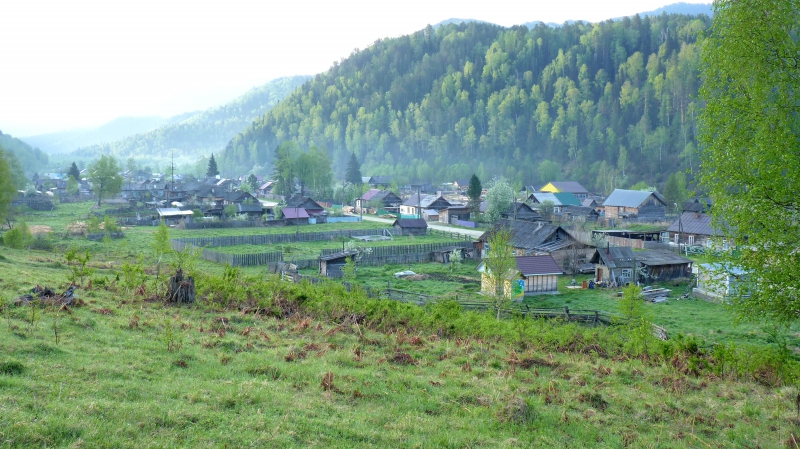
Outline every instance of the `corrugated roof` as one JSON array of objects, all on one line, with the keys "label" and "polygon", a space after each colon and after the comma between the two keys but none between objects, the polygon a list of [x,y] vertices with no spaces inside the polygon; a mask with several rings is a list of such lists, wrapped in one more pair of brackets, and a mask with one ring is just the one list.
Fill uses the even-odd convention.
[{"label": "corrugated roof", "polygon": [[540,204],[546,201],[550,201],[555,206],[562,206],[561,201],[553,193],[547,192],[534,192],[530,195],[533,196],[536,202]]},{"label": "corrugated roof", "polygon": [[597,248],[589,262],[596,264],[602,263],[610,268],[632,268],[635,261],[639,265],[654,266],[690,264],[692,261],[670,251],[648,250],[635,252],[629,247],[612,247],[608,248]]},{"label": "corrugated roof", "polygon": [[426,228],[428,227],[427,223],[424,219],[419,218],[415,219],[396,219],[392,226],[398,225],[402,228]]},{"label": "corrugated roof", "polygon": [[503,228],[509,229],[511,233],[511,245],[515,248],[522,249],[528,251],[543,252],[554,251],[550,247],[562,248],[578,242],[559,226],[555,226],[544,222],[533,222],[514,220],[498,220],[495,224],[494,229],[485,232],[480,238],[481,241],[488,241],[492,233],[496,230]]},{"label": "corrugated roof", "polygon": [[369,189],[367,192],[362,195],[360,199],[361,199],[365,201],[369,201],[379,193],[382,191],[379,189]]},{"label": "corrugated roof", "polygon": [[666,203],[658,192],[631,190],[615,189],[609,197],[603,202],[604,206],[627,207],[637,208],[652,195],[655,195],[658,200],[663,204]]},{"label": "corrugated roof", "polygon": [[281,211],[285,218],[289,219],[302,218],[310,218],[307,212],[304,208],[284,207]]},{"label": "corrugated roof", "polygon": [[525,276],[557,274],[563,274],[563,272],[559,265],[551,255],[543,255],[539,256],[520,256],[515,258],[518,271]]},{"label": "corrugated roof", "polygon": [[652,250],[644,250],[636,253],[637,261],[643,265],[651,266],[674,265],[692,264],[692,260],[686,258],[670,251]]},{"label": "corrugated roof", "polygon": [[584,207],[593,207],[597,206],[597,203],[595,199],[591,198],[586,198],[582,200],[581,205]]},{"label": "corrugated roof", "polygon": [[328,261],[337,259],[342,258],[351,257],[359,253],[355,250],[347,250],[321,256],[317,259],[323,261]]},{"label": "corrugated roof", "polygon": [[684,212],[675,222],[671,224],[667,231],[672,232],[681,232],[689,234],[713,236],[722,235],[712,227],[712,220],[710,215],[702,213],[690,212]]},{"label": "corrugated roof", "polygon": [[554,187],[560,192],[565,192],[581,194],[587,194],[588,192],[582,185],[577,182],[573,181],[557,181],[548,183]]},{"label": "corrugated roof", "polygon": [[580,200],[573,194],[569,192],[562,192],[553,194],[559,201],[563,206],[580,206],[581,204]]}]

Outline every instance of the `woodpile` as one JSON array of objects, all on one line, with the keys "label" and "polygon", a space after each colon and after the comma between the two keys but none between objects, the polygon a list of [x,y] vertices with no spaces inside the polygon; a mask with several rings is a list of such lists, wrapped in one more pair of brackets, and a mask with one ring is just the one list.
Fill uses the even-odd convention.
[{"label": "woodpile", "polygon": [[167,298],[167,302],[178,303],[195,303],[196,295],[195,285],[193,277],[189,276],[184,277],[182,269],[179,269],[174,276],[170,277]]}]

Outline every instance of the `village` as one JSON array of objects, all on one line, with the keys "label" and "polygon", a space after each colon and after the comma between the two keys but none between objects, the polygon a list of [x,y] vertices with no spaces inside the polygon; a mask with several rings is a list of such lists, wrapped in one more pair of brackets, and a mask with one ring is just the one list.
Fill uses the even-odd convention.
[{"label": "village", "polygon": [[[690,298],[704,301],[700,307],[720,307],[746,277],[742,271],[710,262],[712,253],[732,250],[724,235],[711,225],[709,200],[697,198],[670,205],[658,191],[617,189],[607,196],[594,194],[575,181],[552,181],[540,187],[524,186],[494,222],[488,218],[487,189],[482,187],[478,198],[468,196],[469,179],[440,184],[420,183],[398,187],[390,176],[363,176],[361,184],[352,186],[350,201],[314,198],[313,193],[297,183],[292,197],[274,193],[275,182],[251,175],[233,179],[124,173],[120,191],[91,210],[97,221],[105,217],[125,232],[108,233],[113,239],[165,223],[173,229],[171,243],[173,250],[195,249],[200,258],[217,267],[226,265],[280,275],[295,282],[329,280],[360,285],[375,295],[421,304],[451,299],[468,308],[484,309],[495,292],[485,260],[492,235],[499,230],[508,230],[516,268],[507,275],[503,291],[517,310],[559,309],[559,315],[571,316],[569,309],[614,314],[616,293],[631,283],[644,287],[644,298],[655,305]],[[53,211],[96,200],[90,181],[84,178],[68,193],[66,180],[48,174],[34,181],[35,190],[20,191],[14,202],[18,210]],[[102,230],[86,231],[87,239],[99,242],[105,235]],[[680,320],[666,314],[662,321],[674,325]],[[24,219],[37,225],[34,217]],[[691,329],[683,323],[677,329]]]}]

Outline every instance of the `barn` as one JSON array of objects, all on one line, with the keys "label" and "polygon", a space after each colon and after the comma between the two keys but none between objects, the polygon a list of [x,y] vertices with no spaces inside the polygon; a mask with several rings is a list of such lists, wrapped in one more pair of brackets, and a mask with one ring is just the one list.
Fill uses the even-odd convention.
[{"label": "barn", "polygon": [[423,219],[396,219],[392,226],[397,235],[406,235],[404,236],[412,235],[419,236],[426,235],[428,226],[426,221]]}]

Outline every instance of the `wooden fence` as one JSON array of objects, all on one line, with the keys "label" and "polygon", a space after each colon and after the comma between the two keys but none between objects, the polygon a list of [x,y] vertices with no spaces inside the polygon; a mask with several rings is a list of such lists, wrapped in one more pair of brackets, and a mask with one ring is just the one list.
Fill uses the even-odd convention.
[{"label": "wooden fence", "polygon": [[308,242],[332,240],[341,237],[363,236],[374,235],[383,235],[389,229],[366,229],[362,230],[348,230],[316,232],[302,232],[286,234],[268,234],[258,235],[236,236],[205,237],[189,238],[180,238],[174,240],[200,247],[232,246],[239,245],[262,245],[282,243]]},{"label": "wooden fence", "polygon": [[201,220],[199,221],[185,221],[181,226],[182,228],[187,230],[206,229],[222,229],[237,228],[264,227],[284,226],[287,224],[286,220],[241,220],[219,221],[207,221]]},{"label": "wooden fence", "polygon": [[[473,247],[472,242],[445,242],[441,243],[420,244],[404,245],[378,246],[371,247],[371,253],[365,257],[383,257],[413,254],[424,254],[448,248],[459,247],[457,248],[472,249]],[[324,256],[336,253],[342,250],[335,248],[333,249],[322,249],[320,255]]]},{"label": "wooden fence", "polygon": [[457,240],[473,240],[468,234],[462,234],[456,231],[445,231],[431,228],[427,228],[427,235],[437,235]]},{"label": "wooden fence", "polygon": [[282,252],[270,252],[247,254],[232,254],[215,251],[205,248],[200,248],[190,243],[176,240],[171,240],[172,248],[177,251],[182,251],[188,248],[193,250],[200,249],[200,257],[206,260],[218,263],[224,263],[233,266],[258,266],[283,261],[283,256]]}]

